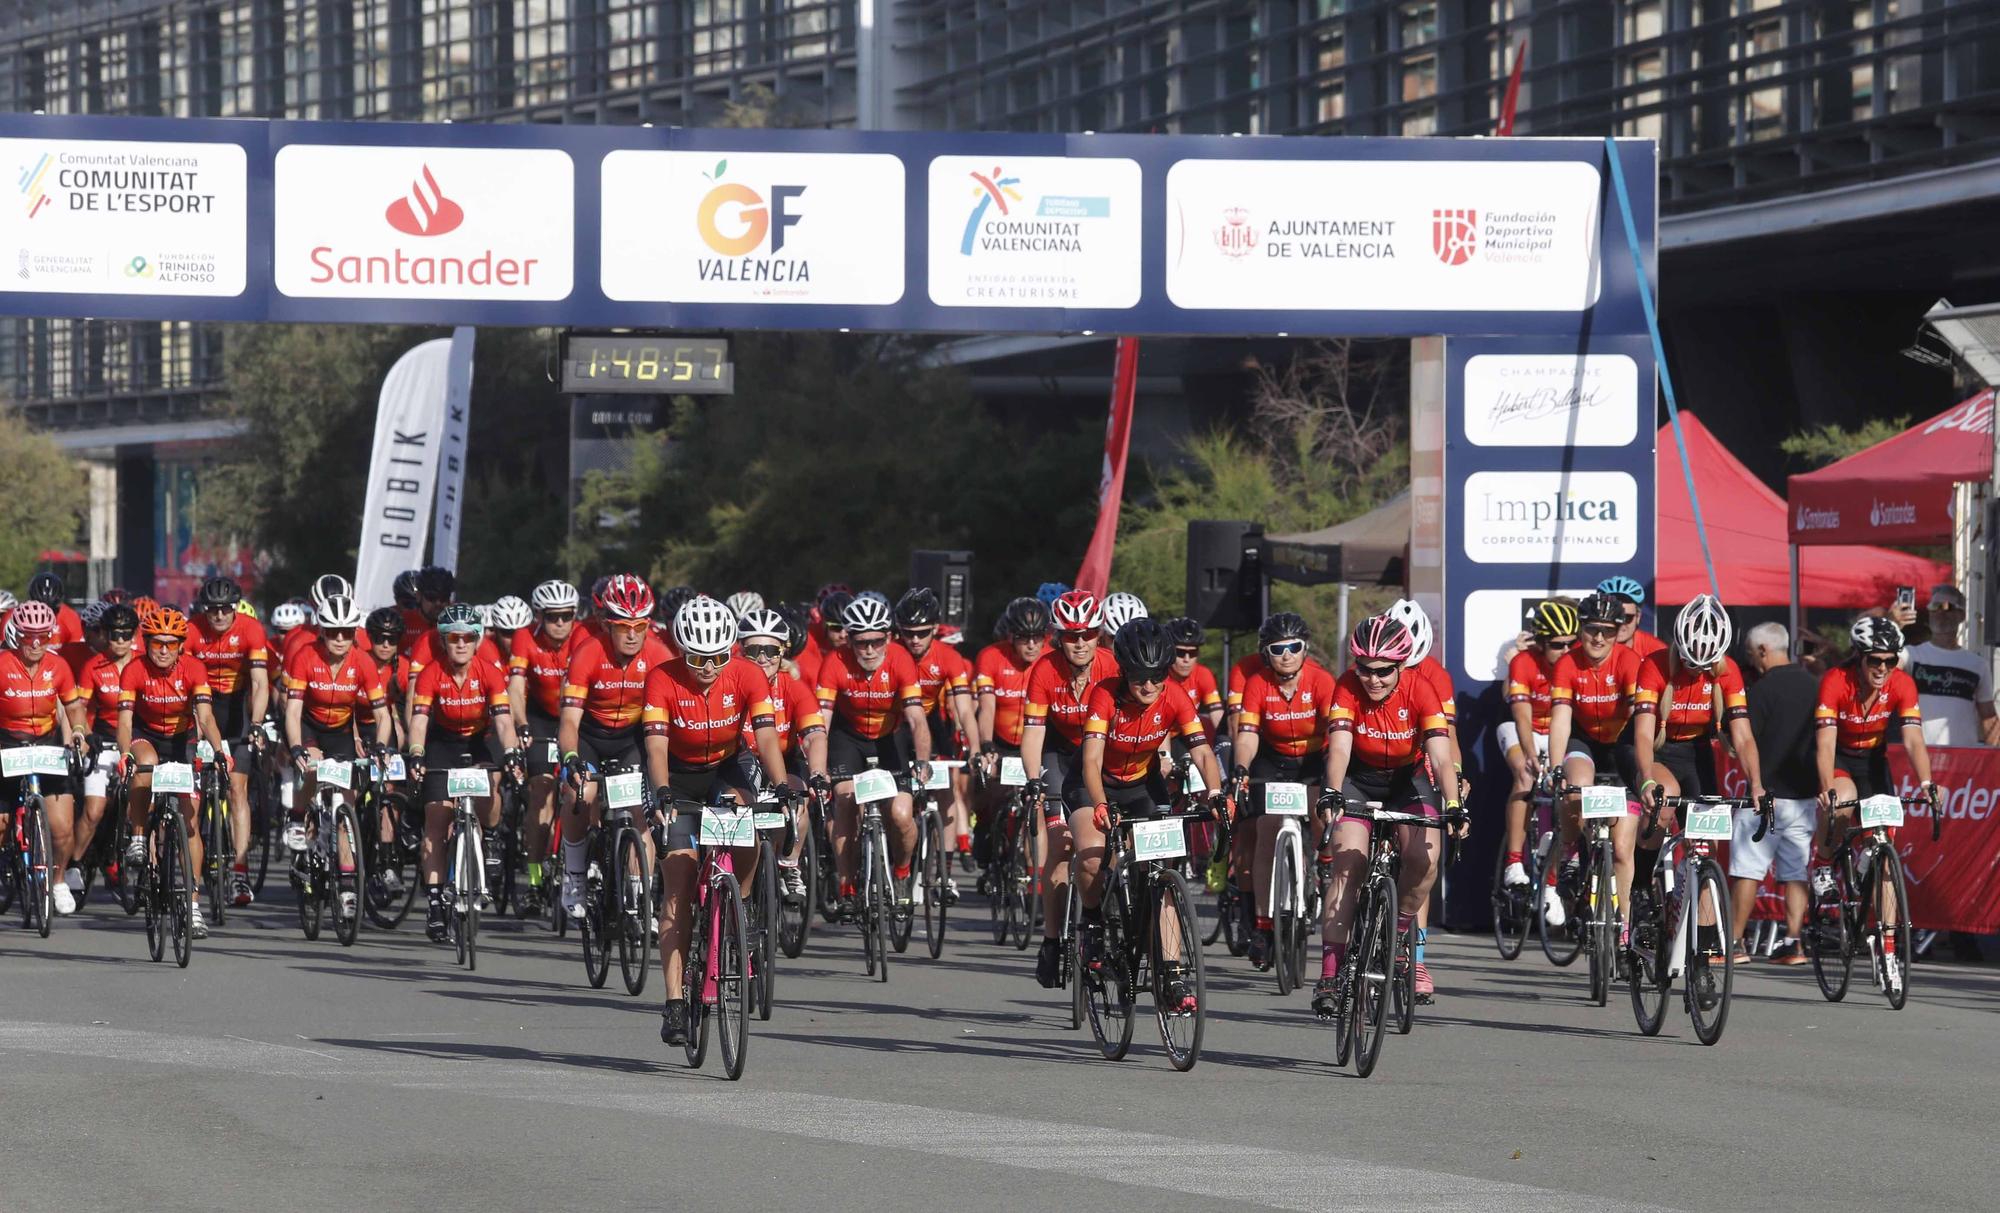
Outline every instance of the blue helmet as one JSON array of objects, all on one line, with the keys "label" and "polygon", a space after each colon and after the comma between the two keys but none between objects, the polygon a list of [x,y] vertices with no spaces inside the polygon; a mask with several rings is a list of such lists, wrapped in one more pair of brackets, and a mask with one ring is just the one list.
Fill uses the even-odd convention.
[{"label": "blue helmet", "polygon": [[1626,598],[1636,605],[1642,605],[1645,600],[1645,591],[1643,585],[1631,577],[1619,575],[1607,578],[1598,584],[1597,589],[1599,593]]},{"label": "blue helmet", "polygon": [[1069,591],[1071,587],[1064,583],[1051,581],[1042,583],[1037,589],[1035,597],[1046,606],[1051,604],[1058,598]]}]

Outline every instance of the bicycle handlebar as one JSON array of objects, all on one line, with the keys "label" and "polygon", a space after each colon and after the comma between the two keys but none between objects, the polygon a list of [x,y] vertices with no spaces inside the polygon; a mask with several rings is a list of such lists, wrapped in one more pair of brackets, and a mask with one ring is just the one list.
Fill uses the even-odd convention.
[{"label": "bicycle handlebar", "polygon": [[[1896,799],[1906,807],[1923,806],[1931,820],[1933,843],[1941,838],[1942,824],[1944,817],[1942,797],[1934,801],[1930,796],[1921,794],[1913,796],[1896,795]],[[1861,798],[1830,802],[1827,806],[1828,811],[1857,808],[1864,802]]]}]

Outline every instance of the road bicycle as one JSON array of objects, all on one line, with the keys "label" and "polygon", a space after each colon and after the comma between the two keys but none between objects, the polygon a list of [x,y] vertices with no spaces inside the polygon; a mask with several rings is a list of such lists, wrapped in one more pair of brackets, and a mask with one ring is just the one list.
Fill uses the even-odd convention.
[{"label": "road bicycle", "polygon": [[340,794],[354,789],[357,763],[349,759],[322,759],[316,766],[317,786],[301,839],[297,825],[288,830],[287,842],[295,851],[290,881],[297,896],[297,915],[305,939],[318,940],[325,917],[332,917],[335,937],[342,947],[352,947],[358,933],[360,916],[358,889],[365,883],[361,866],[364,850],[354,808]]},{"label": "road bicycle", "polygon": [[640,769],[613,760],[592,776],[601,781],[602,820],[586,836],[587,865],[583,893],[583,914],[579,930],[587,979],[593,988],[602,988],[608,977],[611,950],[616,947],[624,988],[635,997],[645,989],[655,920],[655,874],[652,859],[633,811],[647,804],[646,777]]},{"label": "road bicycle", "polygon": [[1008,790],[992,828],[989,861],[980,886],[989,899],[989,909],[995,946],[1005,946],[1011,937],[1017,950],[1024,950],[1039,933],[1041,910],[1039,874],[1034,856],[1035,836],[1033,809],[1024,794],[1026,773],[1018,757],[1002,756],[997,782]]},{"label": "road bicycle", "polygon": [[674,811],[701,815],[696,835],[698,879],[680,991],[688,1010],[685,1051],[689,1064],[699,1069],[705,1058],[711,1025],[718,1039],[724,1072],[731,1081],[741,1078],[745,1062],[754,966],[746,908],[734,867],[733,850],[756,845],[758,834],[754,809],[733,804],[713,806],[675,795],[670,798]]},{"label": "road bicycle", "polygon": [[[913,858],[911,899],[923,917],[927,950],[933,960],[940,956],[944,945],[948,910],[958,899],[957,886],[950,874],[952,850],[947,843],[944,814],[938,802],[939,793],[950,794],[952,772],[964,765],[963,761],[933,760],[930,765],[929,780],[916,790],[919,807],[917,815],[917,850]],[[913,773],[911,786],[917,787]]]},{"label": "road bicycle", "polygon": [[206,740],[197,743],[198,772],[196,802],[198,823],[205,849],[202,884],[209,900],[213,927],[223,925],[233,898],[230,886],[234,851],[233,815],[228,793],[229,773],[226,765],[216,761],[213,749]]},{"label": "road bicycle", "polygon": [[381,930],[398,929],[411,911],[421,879],[422,809],[405,786],[408,774],[404,756],[392,753],[371,761],[356,774],[365,781],[357,792],[357,821],[363,824],[364,856],[361,867],[368,875],[362,901],[368,920]]},{"label": "road bicycle", "polygon": [[1310,810],[1310,788],[1304,783],[1260,781],[1252,785],[1251,795],[1262,793],[1264,815],[1281,818],[1272,861],[1267,912],[1274,933],[1271,960],[1279,996],[1286,996],[1305,983],[1303,977],[1308,936],[1318,924],[1323,903],[1323,888],[1330,864],[1314,849],[1314,863],[1308,868],[1303,823]]},{"label": "road bicycle", "polygon": [[1601,775],[1594,785],[1580,789],[1583,834],[1578,862],[1573,866],[1551,854],[1546,863],[1562,863],[1556,883],[1539,880],[1540,898],[1558,896],[1565,906],[1566,920],[1562,928],[1550,927],[1540,899],[1536,903],[1536,916],[1544,950],[1558,965],[1568,965],[1580,951],[1588,960],[1588,998],[1598,1006],[1607,1005],[1615,969],[1622,913],[1617,893],[1612,823],[1630,814],[1632,802],[1617,774]]},{"label": "road bicycle", "polygon": [[779,948],[788,959],[795,959],[801,954],[811,932],[814,913],[831,877],[826,867],[826,800],[816,791],[807,794],[804,828],[798,868],[804,891],[802,896],[780,895],[776,931]]},{"label": "road bicycle", "polygon": [[489,904],[490,892],[486,884],[485,842],[477,806],[491,795],[490,773],[483,767],[455,768],[446,773],[446,794],[452,805],[452,816],[445,845],[448,930],[454,946],[457,962],[471,971],[477,968],[477,940],[482,906]]},{"label": "road bicycle", "polygon": [[1908,999],[1908,968],[1914,958],[1910,905],[1902,861],[1890,832],[1904,825],[1906,808],[1918,808],[1930,816],[1933,842],[1942,836],[1943,806],[1925,795],[1911,796],[1880,795],[1832,804],[1829,811],[1853,807],[1857,826],[1837,849],[1830,865],[1815,870],[1807,928],[1816,980],[1827,1001],[1842,1001],[1849,988],[1855,956],[1865,946],[1871,961],[1871,979],[1893,1009],[1902,1010]]},{"label": "road bicycle", "polygon": [[[1494,939],[1501,958],[1510,960],[1518,958],[1541,910],[1539,890],[1544,889],[1549,853],[1557,836],[1554,826],[1554,769],[1545,768],[1539,772],[1530,796],[1526,815],[1522,854],[1528,883],[1509,887],[1504,882],[1508,860],[1505,845],[1496,849],[1491,891]],[[1552,937],[1544,932],[1543,949],[1568,946],[1565,958],[1550,954],[1550,960],[1562,966],[1573,961],[1580,941],[1572,934],[1565,943],[1559,935]]]},{"label": "road bicycle", "polygon": [[854,774],[853,795],[860,815],[857,836],[859,859],[856,884],[858,899],[856,915],[863,934],[864,974],[884,983],[888,978],[888,956],[893,926],[899,912],[882,808],[898,794],[897,779],[889,772],[878,767],[874,758],[869,759],[867,768]]},{"label": "road bicycle", "polygon": [[[155,962],[162,960],[170,945],[177,967],[186,968],[191,961],[193,900],[196,890],[189,863],[190,850],[188,826],[178,798],[193,795],[197,787],[194,767],[184,763],[162,763],[151,766],[150,802],[145,830],[147,860],[139,876],[139,898],[143,909],[150,959]],[[135,774],[146,771],[147,767],[134,767]]]},{"label": "road bicycle", "polygon": [[[20,905],[24,928],[33,929],[44,939],[50,935],[55,914],[53,881],[64,879],[58,862],[53,855],[41,785],[42,777],[65,777],[73,774],[69,750],[55,746],[22,746],[0,751],[0,775],[21,781],[19,799],[11,812],[5,845],[5,871],[0,880],[5,887],[5,903]],[[0,904],[0,913],[8,906]]]},{"label": "road bicycle", "polygon": [[[1662,1030],[1669,991],[1676,977],[1683,980],[1684,1002],[1698,1040],[1706,1046],[1719,1041],[1728,1017],[1732,984],[1732,926],[1730,892],[1721,867],[1711,853],[1713,844],[1731,840],[1733,810],[1760,807],[1745,799],[1659,796],[1648,810],[1639,835],[1646,837],[1662,814],[1672,809],[1679,817],[1680,830],[1664,837],[1649,887],[1635,890],[1627,955],[1631,973],[1630,990],[1635,1017],[1642,1034],[1653,1037]],[[1769,826],[1769,812],[1759,808],[1760,819],[1752,842],[1761,842]]]}]

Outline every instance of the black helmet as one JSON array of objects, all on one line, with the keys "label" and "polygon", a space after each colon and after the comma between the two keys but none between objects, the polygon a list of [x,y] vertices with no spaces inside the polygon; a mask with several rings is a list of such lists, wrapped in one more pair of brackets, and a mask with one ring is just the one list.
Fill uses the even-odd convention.
[{"label": "black helmet", "polygon": [[27,599],[55,607],[62,601],[64,594],[64,585],[60,576],[52,572],[46,571],[35,574],[30,580],[27,589]]},{"label": "black helmet", "polygon": [[658,596],[658,605],[653,618],[670,622],[677,618],[680,608],[700,595],[694,588],[684,585],[677,585],[660,592]]},{"label": "black helmet", "polygon": [[1129,681],[1163,678],[1172,660],[1172,642],[1159,622],[1148,617],[1141,617],[1130,621],[1118,631],[1113,642],[1113,650],[1123,675]]},{"label": "black helmet", "polygon": [[1581,624],[1609,624],[1622,625],[1625,618],[1623,605],[1617,597],[1602,592],[1591,594],[1583,600],[1578,609]]},{"label": "black helmet", "polygon": [[800,602],[781,602],[774,608],[786,622],[788,631],[783,653],[787,660],[793,660],[804,651],[809,639],[808,633],[811,608]]},{"label": "black helmet", "polygon": [[400,643],[406,633],[406,627],[401,611],[393,607],[383,607],[372,611],[365,620],[365,629],[372,643]]},{"label": "black helmet", "polygon": [[139,624],[137,611],[126,602],[110,603],[102,613],[100,624],[107,634],[136,634]]},{"label": "black helmet", "polygon": [[845,590],[835,590],[822,596],[817,603],[822,621],[825,627],[845,629],[843,618],[846,608],[854,601],[854,594]]},{"label": "black helmet", "polygon": [[1016,640],[1047,636],[1050,620],[1048,608],[1038,598],[1023,596],[1011,601],[1003,613],[1000,623],[1000,631]]},{"label": "black helmet", "polygon": [[419,608],[421,594],[419,581],[420,575],[417,570],[407,570],[397,574],[393,582],[392,592],[396,605],[405,610],[415,610]]},{"label": "black helmet", "polygon": [[453,597],[456,587],[456,578],[453,572],[440,566],[432,565],[419,570],[417,574],[417,584],[420,594],[425,597],[439,600],[448,601]]},{"label": "black helmet", "polygon": [[1205,630],[1198,620],[1183,616],[1168,619],[1164,625],[1166,631],[1173,644],[1178,647],[1199,647],[1205,643]]},{"label": "black helmet", "polygon": [[1292,640],[1311,641],[1310,625],[1299,615],[1292,612],[1279,612],[1271,615],[1265,620],[1259,630],[1260,647]]},{"label": "black helmet", "polygon": [[207,579],[201,586],[195,600],[196,609],[202,610],[225,606],[232,608],[244,597],[240,585],[234,580],[225,576],[217,576]]},{"label": "black helmet", "polygon": [[906,592],[896,604],[894,612],[895,623],[899,628],[910,629],[935,626],[941,621],[941,607],[935,591],[928,587],[915,587]]}]

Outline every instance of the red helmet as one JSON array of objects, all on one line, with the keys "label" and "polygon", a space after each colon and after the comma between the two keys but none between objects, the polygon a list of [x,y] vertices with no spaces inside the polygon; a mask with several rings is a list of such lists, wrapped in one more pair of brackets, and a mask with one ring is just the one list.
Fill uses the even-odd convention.
[{"label": "red helmet", "polygon": [[1051,613],[1055,629],[1059,631],[1094,631],[1102,627],[1102,614],[1101,605],[1095,596],[1084,590],[1071,590],[1058,597],[1051,606]]},{"label": "red helmet", "polygon": [[650,617],[655,607],[654,595],[645,580],[633,574],[620,574],[611,578],[604,588],[601,602],[605,614],[612,619],[644,619]]},{"label": "red helmet", "polygon": [[55,631],[57,624],[56,613],[51,607],[38,601],[31,600],[18,604],[8,622],[21,641],[46,638]]}]

